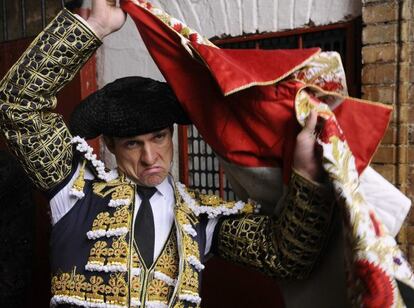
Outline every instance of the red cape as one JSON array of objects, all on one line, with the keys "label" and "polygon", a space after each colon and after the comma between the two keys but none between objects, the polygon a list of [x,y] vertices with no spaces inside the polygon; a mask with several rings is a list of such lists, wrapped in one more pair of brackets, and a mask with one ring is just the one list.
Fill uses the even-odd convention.
[{"label": "red cape", "polygon": [[[288,81],[284,78],[303,66],[317,53],[320,49],[272,50],[245,50],[221,49],[201,43],[197,35],[187,40],[172,27],[165,23],[147,9],[123,0],[122,7],[133,19],[153,59],[204,139],[219,156],[236,165],[251,167],[283,167],[285,183],[289,179],[291,161],[296,135],[300,129],[294,109],[294,100],[299,90],[307,85],[302,82],[296,81]],[[377,104],[346,97],[341,105],[334,111],[356,160],[357,169],[360,173],[369,163],[379,144],[388,126],[391,110],[389,106]]]}]

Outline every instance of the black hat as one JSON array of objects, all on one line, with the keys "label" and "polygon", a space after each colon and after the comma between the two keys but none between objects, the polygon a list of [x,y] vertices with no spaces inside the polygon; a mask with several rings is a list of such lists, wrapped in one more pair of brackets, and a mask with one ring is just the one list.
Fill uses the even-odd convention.
[{"label": "black hat", "polygon": [[175,95],[167,83],[154,80],[149,78],[139,77],[125,77],[108,84],[82,101],[75,109],[71,116],[70,123],[70,128],[73,135],[77,135],[86,139],[91,139],[101,135],[117,137],[127,137],[144,134],[166,128],[174,124],[191,124],[191,122],[180,105]]}]

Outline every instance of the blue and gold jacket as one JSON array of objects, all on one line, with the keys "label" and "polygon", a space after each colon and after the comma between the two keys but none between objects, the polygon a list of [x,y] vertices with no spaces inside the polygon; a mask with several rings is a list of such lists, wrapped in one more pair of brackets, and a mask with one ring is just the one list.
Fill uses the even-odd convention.
[{"label": "blue and gold jacket", "polygon": [[[132,239],[135,186],[122,176],[105,176],[104,167],[98,163],[81,140],[72,137],[61,116],[52,112],[56,105],[56,93],[70,81],[99,46],[101,42],[83,22],[65,9],[37,37],[0,83],[0,127],[9,147],[22,164],[27,174],[38,187],[53,196],[73,175],[79,163],[83,166],[73,186],[74,196],[79,198],[69,212],[53,226],[51,238],[52,305],[99,307],[198,307],[200,303],[199,289],[204,258],[206,221],[210,218],[224,216],[216,228],[213,251],[222,257],[264,272],[269,275],[286,278],[305,278],[315,265],[328,236],[333,204],[327,201],[325,192],[294,172],[284,201],[285,205],[277,218],[252,214],[252,205],[241,202],[226,202],[215,196],[204,195],[188,189],[178,183],[174,186],[176,203],[174,227],[162,252],[151,268],[145,268]],[[84,168],[97,170],[97,176],[92,180],[85,180],[83,173]]]}]

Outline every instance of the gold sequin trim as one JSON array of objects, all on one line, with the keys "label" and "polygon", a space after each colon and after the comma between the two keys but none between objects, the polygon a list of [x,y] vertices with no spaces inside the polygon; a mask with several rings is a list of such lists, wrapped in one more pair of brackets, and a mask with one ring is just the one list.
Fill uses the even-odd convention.
[{"label": "gold sequin trim", "polygon": [[111,246],[109,247],[106,241],[97,241],[91,249],[86,268],[89,270],[98,270],[107,271],[100,267],[109,266],[108,271],[122,271],[126,270],[126,267],[128,263],[128,251],[129,253],[128,243],[124,235],[113,239]]},{"label": "gold sequin trim", "polygon": [[71,303],[76,302],[77,304],[87,306],[92,303],[104,303],[108,304],[126,306],[128,302],[128,286],[125,278],[126,274],[122,273],[111,274],[108,283],[105,283],[103,278],[95,275],[88,278],[80,274],[76,274],[75,268],[72,273],[63,273],[53,276],[51,281],[52,301],[57,304]]}]

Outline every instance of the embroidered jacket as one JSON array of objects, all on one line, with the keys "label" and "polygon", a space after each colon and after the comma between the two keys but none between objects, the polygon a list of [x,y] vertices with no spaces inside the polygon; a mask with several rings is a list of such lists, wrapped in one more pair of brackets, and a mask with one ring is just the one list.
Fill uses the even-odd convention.
[{"label": "embroidered jacket", "polygon": [[[70,81],[101,43],[91,30],[70,12],[63,10],[34,41],[0,83],[0,126],[9,147],[19,159],[28,175],[37,186],[50,194],[56,193],[71,177],[78,162],[92,161],[86,168],[97,169],[97,177],[93,180],[84,180],[81,172],[73,187],[80,198],[73,207],[53,228],[51,240],[52,305],[64,304],[93,307],[188,307],[199,306],[201,300],[198,293],[203,265],[205,238],[205,223],[208,218],[234,214],[242,215],[223,219],[216,229],[214,251],[225,258],[250,266],[273,276],[289,278],[304,278],[311,271],[326,240],[333,206],[325,200],[324,192],[298,175],[293,174],[286,198],[284,209],[277,218],[248,214],[252,212],[252,206],[241,202],[226,202],[215,196],[204,195],[188,190],[180,184],[176,185],[175,228],[155,265],[150,269],[144,268],[130,234],[133,229],[134,185],[127,181],[122,176],[112,177],[105,175],[104,168],[81,143],[74,147],[71,142],[72,138],[61,117],[51,111],[56,105],[56,94],[66,83]],[[76,150],[85,153],[84,158],[77,159]]]}]

